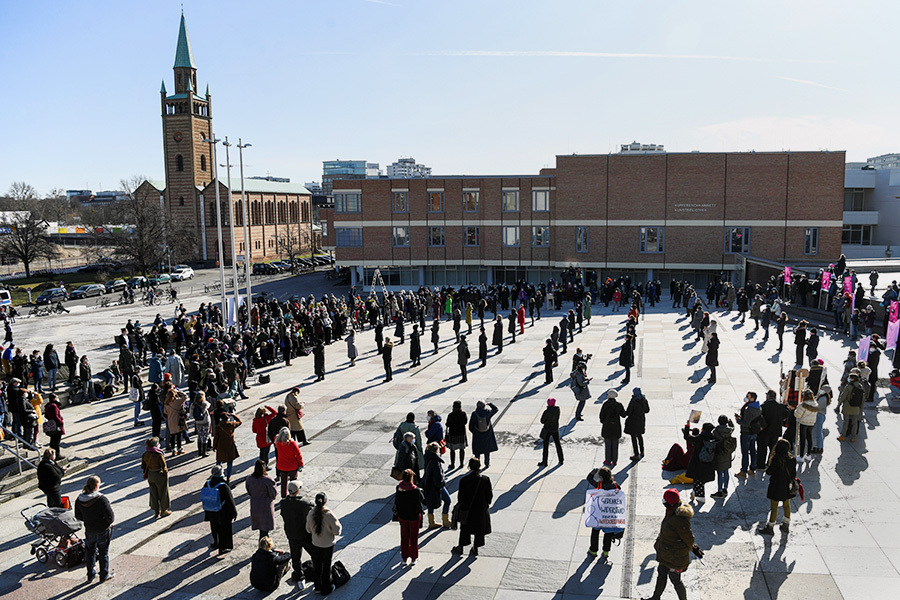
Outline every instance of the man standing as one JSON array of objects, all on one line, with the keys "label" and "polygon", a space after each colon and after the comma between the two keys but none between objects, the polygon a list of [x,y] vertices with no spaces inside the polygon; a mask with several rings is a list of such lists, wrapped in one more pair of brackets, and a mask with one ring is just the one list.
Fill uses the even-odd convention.
[{"label": "man standing", "polygon": [[574,393],[576,401],[578,401],[575,417],[577,421],[584,421],[582,414],[586,400],[590,398],[590,393],[588,385],[591,379],[586,376],[586,363],[580,361],[575,370],[570,376],[572,380],[570,386]]},{"label": "man standing", "polygon": [[470,472],[459,481],[458,499],[459,513],[458,517],[460,526],[459,544],[451,549],[452,553],[461,555],[465,546],[473,542],[471,556],[478,556],[478,548],[485,544],[485,536],[491,533],[491,526],[489,509],[493,496],[491,482],[489,478],[481,474],[481,461],[476,458],[471,458],[468,465]]},{"label": "man standing", "polygon": [[312,541],[311,534],[306,531],[306,523],[308,512],[313,509],[313,504],[299,493],[303,484],[298,480],[292,480],[287,485],[288,496],[281,500],[281,515],[283,519],[285,535],[288,539],[293,570],[291,580],[296,581],[302,590],[304,586],[304,580],[301,567],[303,550],[312,557]]},{"label": "man standing", "polygon": [[547,401],[547,407],[540,418],[543,425],[543,431],[541,437],[543,444],[543,455],[542,460],[537,466],[544,467],[548,466],[548,459],[549,445],[551,438],[554,441],[560,466],[564,463],[563,451],[561,446],[559,428],[560,409],[556,404],[556,398],[549,398]]},{"label": "man standing", "polygon": [[740,425],[740,442],[742,458],[741,469],[735,477],[744,478],[755,475],[757,464],[757,453],[756,444],[761,422],[761,409],[755,392],[749,391],[745,397],[745,401],[736,417],[737,421]]},{"label": "man standing", "polygon": [[802,319],[794,332],[796,349],[796,365],[802,366],[804,362],[804,351],[807,341],[807,321]]},{"label": "man standing", "polygon": [[115,576],[109,569],[109,557],[108,552],[111,539],[112,525],[116,519],[108,499],[98,490],[102,482],[98,476],[92,475],[87,480],[82,492],[78,497],[75,504],[75,517],[85,524],[85,546],[86,554],[85,559],[87,570],[87,582],[91,583],[95,576],[95,562],[99,560],[99,575],[101,584]]},{"label": "man standing", "polygon": [[809,331],[809,336],[807,341],[806,352],[810,365],[817,359],[818,353],[819,335],[818,337],[816,328],[811,328]]},{"label": "man standing", "polygon": [[470,356],[465,335],[459,335],[459,343],[457,347],[458,357],[458,362],[461,372],[461,382],[467,382],[467,363]]},{"label": "man standing", "polygon": [[761,407],[761,418],[758,424],[761,428],[758,433],[757,446],[758,457],[757,467],[764,470],[767,466],[769,454],[775,444],[782,436],[783,424],[789,413],[788,407],[777,400],[777,393],[773,390],[768,390],[766,394],[766,399]]},{"label": "man standing", "polygon": [[78,362],[78,356],[72,341],[68,341],[64,353],[64,361],[68,370],[68,382],[70,386],[74,384],[74,379],[76,375],[76,370]]},{"label": "man standing", "polygon": [[547,339],[543,351],[545,378],[545,383],[549,384],[553,382],[553,367],[558,359],[557,353],[553,347],[551,339]]},{"label": "man standing", "polygon": [[135,361],[133,353],[127,347],[124,341],[120,346],[119,359],[119,366],[122,372],[123,380],[124,392],[128,393],[130,381],[135,373]]},{"label": "man standing", "polygon": [[383,345],[381,352],[386,376],[385,381],[392,381],[392,365],[391,365],[393,345],[390,338],[386,338]]}]

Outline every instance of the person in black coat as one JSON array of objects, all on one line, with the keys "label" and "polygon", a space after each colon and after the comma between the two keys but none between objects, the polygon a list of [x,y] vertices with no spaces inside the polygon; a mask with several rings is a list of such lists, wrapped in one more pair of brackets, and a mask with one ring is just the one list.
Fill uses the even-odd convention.
[{"label": "person in black coat", "polygon": [[217,488],[222,507],[217,511],[205,510],[204,520],[209,522],[213,541],[209,549],[218,550],[220,556],[233,550],[233,537],[232,524],[238,515],[231,490],[224,477],[224,467],[220,465],[213,465],[211,472],[211,476],[203,486]]},{"label": "person in black coat", "polygon": [[603,404],[600,411],[599,418],[602,424],[601,435],[604,439],[605,455],[604,466],[616,466],[618,457],[618,445],[622,432],[621,418],[626,416],[625,408],[617,399],[618,394],[616,390],[610,389],[607,393],[607,399]]},{"label": "person in black coat", "polygon": [[279,587],[281,579],[291,564],[291,553],[274,550],[274,545],[271,537],[265,536],[259,540],[258,549],[251,558],[250,583],[256,589],[266,592],[273,592]]},{"label": "person in black coat", "polygon": [[486,536],[492,532],[489,508],[493,498],[491,482],[489,478],[481,474],[481,461],[476,458],[471,458],[468,464],[470,472],[459,480],[456,516],[460,526],[459,544],[451,549],[454,554],[462,555],[464,547],[474,542],[471,552],[472,556],[478,556],[478,548],[484,546]]},{"label": "person in black coat", "polygon": [[772,536],[777,518],[778,504],[782,502],[784,518],[781,527],[782,532],[787,533],[789,529],[791,511],[790,502],[792,485],[796,477],[796,462],[790,452],[790,441],[781,438],[775,445],[771,461],[766,471],[769,478],[767,497],[770,501],[770,513],[768,523],[758,528],[758,533]]},{"label": "person in black coat", "polygon": [[495,319],[492,340],[492,344],[497,347],[497,354],[502,353],[503,341],[503,322],[501,316],[497,315]]},{"label": "person in black coat", "polygon": [[547,338],[543,351],[545,378],[545,383],[553,383],[553,367],[558,359],[558,355],[556,351],[553,347],[552,340]]},{"label": "person in black coat", "polygon": [[479,344],[479,359],[481,362],[481,367],[486,366],[487,354],[488,354],[487,339],[485,328],[482,324],[480,327],[480,332],[478,340]]},{"label": "person in black coat", "polygon": [[630,435],[634,454],[630,457],[632,461],[638,461],[644,457],[644,444],[643,437],[646,427],[646,414],[650,412],[649,403],[639,387],[633,388],[633,395],[626,409],[626,418],[624,428],[624,433]]},{"label": "person in black coat", "polygon": [[390,338],[386,338],[381,352],[386,376],[385,381],[392,381],[392,363],[391,365],[393,345]]},{"label": "person in black coat", "polygon": [[410,337],[410,353],[411,367],[420,366],[421,348],[421,334],[418,329],[418,324],[414,324]]},{"label": "person in black coat", "polygon": [[710,370],[709,384],[716,384],[716,368],[718,365],[718,351],[720,343],[717,333],[713,332],[709,334],[709,338],[707,342],[707,347],[706,364]]},{"label": "person in black coat", "polygon": [[817,359],[818,355],[819,335],[818,337],[816,328],[810,328],[805,352],[811,366],[816,359]]},{"label": "person in black coat", "polygon": [[95,574],[95,559],[99,564],[99,575],[101,583],[114,576],[109,567],[109,558],[108,553],[112,532],[112,526],[115,521],[115,515],[108,498],[99,491],[102,482],[98,476],[94,475],[88,477],[85,485],[76,500],[74,510],[75,517],[84,523],[85,560],[88,585],[93,581]]},{"label": "person in black coat", "polygon": [[512,336],[511,344],[515,343],[517,324],[517,314],[514,309],[510,311],[508,319],[508,325],[507,330]]},{"label": "person in black coat", "polygon": [[804,362],[804,349],[807,342],[807,322],[802,319],[794,332],[794,342],[796,346],[796,365],[802,366]]},{"label": "person in black coat", "polygon": [[467,365],[470,355],[465,335],[461,335],[459,338],[459,342],[457,347],[458,357],[458,363],[461,373],[461,382],[467,382]]},{"label": "person in black coat", "polygon": [[694,448],[685,476],[692,479],[694,483],[692,498],[701,503],[705,501],[705,483],[715,480],[716,475],[715,466],[715,451],[717,444],[714,433],[714,427],[713,423],[708,422],[703,424],[701,431],[691,430],[688,425],[684,429],[683,433],[686,441],[692,444]]},{"label": "person in black coat", "polygon": [[280,510],[284,525],[284,531],[289,543],[291,562],[293,569],[291,579],[297,582],[303,582],[302,566],[302,554],[304,550],[311,556],[313,555],[311,534],[306,531],[306,522],[308,513],[313,509],[313,504],[299,493],[303,484],[298,480],[288,481],[288,496],[282,499],[280,505]]},{"label": "person in black coat", "polygon": [[[434,350],[434,354],[438,353],[439,342],[440,338],[439,333],[440,323],[439,319],[434,319],[432,323],[431,332],[431,341],[433,345]],[[380,354],[380,348],[379,351]]]},{"label": "person in black coat", "polygon": [[770,390],[766,394],[766,398],[760,408],[762,420],[764,426],[757,436],[757,468],[765,469],[768,463],[769,454],[777,442],[782,436],[784,424],[791,410],[786,405],[778,401],[776,391]]},{"label": "person in black coat", "polygon": [[620,348],[618,361],[619,365],[623,367],[625,371],[625,377],[622,382],[622,385],[627,385],[630,381],[630,371],[634,364],[633,336],[630,334],[626,334],[625,338]]},{"label": "person in black coat", "polygon": [[374,329],[374,336],[378,354],[382,354],[383,350],[383,333],[384,325],[382,319],[379,317],[376,322]]},{"label": "person in black coat", "polygon": [[447,416],[445,438],[450,454],[450,470],[456,469],[456,457],[457,449],[459,452],[459,463],[461,468],[465,460],[465,449],[468,443],[467,436],[468,416],[461,408],[461,400],[454,401],[451,413]]},{"label": "person in black coat", "polygon": [[314,362],[314,372],[317,377],[316,381],[321,381],[325,379],[325,352],[323,343],[320,339],[313,348]]},{"label": "person in black coat", "polygon": [[42,460],[38,463],[37,472],[38,488],[45,493],[47,500],[47,506],[51,508],[58,507],[62,507],[61,494],[61,484],[62,478],[65,473],[65,468],[61,466],[55,461],[56,453],[52,448],[48,448],[43,452]]},{"label": "person in black coat", "polygon": [[548,462],[549,444],[551,439],[554,441],[560,466],[564,463],[564,458],[560,438],[559,426],[560,410],[556,403],[556,398],[549,398],[547,401],[547,406],[541,417],[541,422],[543,426],[541,437],[543,444],[543,450],[542,461],[538,463],[539,468],[548,466]]}]

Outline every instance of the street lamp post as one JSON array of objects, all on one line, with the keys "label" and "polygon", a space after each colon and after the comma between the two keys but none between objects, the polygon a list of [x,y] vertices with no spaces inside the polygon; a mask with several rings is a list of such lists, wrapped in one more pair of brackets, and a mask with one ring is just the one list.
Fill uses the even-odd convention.
[{"label": "street lamp post", "polygon": [[236,318],[239,303],[238,280],[236,254],[234,222],[234,209],[232,195],[232,188],[230,172],[231,167],[229,150],[232,145],[228,140],[228,136],[226,136],[224,144],[226,151],[226,162],[228,189],[229,217],[230,247],[232,262],[232,269],[234,296],[233,295],[235,317]]},{"label": "street lamp post", "polygon": [[248,326],[249,322],[250,309],[252,305],[251,266],[253,262],[249,259],[252,255],[252,251],[250,247],[249,226],[249,211],[245,197],[244,182],[244,176],[242,156],[242,150],[252,146],[252,144],[243,144],[240,137],[237,147],[239,151],[240,174],[241,184],[241,193],[242,209],[244,217],[243,221],[245,245],[244,260],[246,280],[246,301],[248,320]]},{"label": "street lamp post", "polygon": [[221,221],[221,207],[217,173],[216,150],[216,146],[220,139],[215,138],[213,134],[211,139],[202,139],[202,142],[211,144],[211,148],[213,172],[216,200],[216,214],[218,237],[218,248],[221,294],[221,310],[223,326],[227,326],[227,307],[225,281],[223,244]]}]

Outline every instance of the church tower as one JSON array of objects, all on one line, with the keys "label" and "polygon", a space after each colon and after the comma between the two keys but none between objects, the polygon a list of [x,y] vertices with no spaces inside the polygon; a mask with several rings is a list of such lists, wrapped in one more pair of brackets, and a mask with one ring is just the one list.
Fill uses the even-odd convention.
[{"label": "church tower", "polygon": [[[201,140],[212,138],[212,123],[211,100],[208,85],[204,97],[198,94],[197,74],[183,14],[181,15],[174,66],[174,93],[168,95],[164,80],[160,90],[166,179],[165,186],[165,208],[168,215],[176,222],[188,227],[195,236],[197,251],[193,259],[215,259],[215,250],[208,254],[202,246],[204,240],[209,244],[204,231],[209,225],[204,218],[204,200],[200,192],[212,181],[213,175],[210,144]],[[206,199],[206,204],[214,206],[214,199]]]}]

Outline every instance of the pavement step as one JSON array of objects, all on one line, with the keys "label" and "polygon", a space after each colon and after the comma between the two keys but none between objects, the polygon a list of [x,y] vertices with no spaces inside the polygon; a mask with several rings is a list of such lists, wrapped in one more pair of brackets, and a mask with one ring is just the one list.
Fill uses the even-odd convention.
[{"label": "pavement step", "polygon": [[[23,463],[21,476],[18,471],[14,456],[12,462],[0,469],[0,504],[17,497],[30,493],[37,489],[37,479],[31,467]],[[67,476],[86,469],[90,462],[86,459],[76,458],[71,460],[66,456],[58,462],[67,469]]]}]

